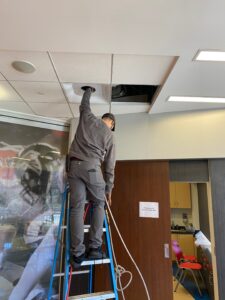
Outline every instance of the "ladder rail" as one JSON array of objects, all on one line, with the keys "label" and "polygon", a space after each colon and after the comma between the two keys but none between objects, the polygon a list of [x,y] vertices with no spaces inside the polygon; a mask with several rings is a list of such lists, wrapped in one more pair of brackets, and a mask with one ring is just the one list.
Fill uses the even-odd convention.
[{"label": "ladder rail", "polygon": [[[88,281],[89,281],[88,286],[89,289],[89,293],[92,293],[94,288],[93,275],[95,271],[95,266],[91,265],[90,264],[89,271],[90,271]],[[90,226],[91,225],[86,226],[84,224],[84,232],[89,232],[90,228]],[[92,219],[93,207],[90,210],[90,224],[91,224]]]},{"label": "ladder rail", "polygon": [[109,234],[109,225],[107,219],[107,215],[105,211],[104,224],[104,225],[106,229],[106,238],[107,246],[110,262],[110,273],[111,281],[116,300],[119,300],[117,288],[117,284],[115,275],[115,271],[114,266],[113,259],[111,242]]},{"label": "ladder rail", "polygon": [[67,210],[66,215],[67,219],[66,222],[67,226],[66,235],[66,241],[65,258],[65,274],[63,288],[63,300],[66,300],[68,292],[69,273],[69,269],[70,265],[69,261],[70,259],[70,231],[68,230],[70,225],[70,211],[69,206],[70,204],[69,197],[67,197]]},{"label": "ladder rail", "polygon": [[61,210],[59,223],[58,226],[57,237],[55,249],[54,254],[53,264],[51,274],[49,289],[48,294],[48,298],[46,299],[50,300],[51,299],[53,286],[54,277],[56,266],[58,254],[60,242],[61,233],[61,229],[64,215],[65,204],[67,192],[67,189],[65,189],[62,195],[62,206]]},{"label": "ladder rail", "polygon": [[93,271],[94,266],[92,265],[90,265],[89,272],[89,293],[92,293],[93,291],[93,277],[94,269]]}]

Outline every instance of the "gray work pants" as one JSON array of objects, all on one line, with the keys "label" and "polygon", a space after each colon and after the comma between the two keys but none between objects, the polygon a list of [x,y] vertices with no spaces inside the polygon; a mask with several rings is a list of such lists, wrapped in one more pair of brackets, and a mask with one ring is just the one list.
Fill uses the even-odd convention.
[{"label": "gray work pants", "polygon": [[72,160],[70,164],[70,169],[68,177],[70,188],[70,220],[71,242],[71,251],[73,255],[78,256],[82,255],[85,251],[84,238],[84,222],[83,217],[84,213],[85,201],[89,200],[92,204],[93,211],[91,221],[91,227],[89,233],[89,248],[97,248],[102,245],[103,223],[104,219],[105,191],[105,181],[104,181],[100,165],[89,162]]}]

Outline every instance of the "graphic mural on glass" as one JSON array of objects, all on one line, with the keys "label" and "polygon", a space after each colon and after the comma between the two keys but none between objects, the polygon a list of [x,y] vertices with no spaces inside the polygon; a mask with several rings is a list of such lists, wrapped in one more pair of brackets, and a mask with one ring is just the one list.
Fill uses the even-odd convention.
[{"label": "graphic mural on glass", "polygon": [[65,155],[67,150],[68,138],[68,133],[62,131],[58,131],[34,127],[0,122],[0,299],[5,300],[42,300],[47,299],[47,295],[56,238],[57,225],[61,208],[61,195],[64,189],[64,177]]}]

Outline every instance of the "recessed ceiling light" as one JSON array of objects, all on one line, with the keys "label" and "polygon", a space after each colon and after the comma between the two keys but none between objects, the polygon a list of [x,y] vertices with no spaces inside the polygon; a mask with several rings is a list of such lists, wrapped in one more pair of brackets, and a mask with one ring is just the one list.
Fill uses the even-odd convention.
[{"label": "recessed ceiling light", "polygon": [[0,100],[4,100],[8,98],[8,93],[6,89],[4,87],[0,86]]},{"label": "recessed ceiling light", "polygon": [[225,51],[213,50],[215,51],[207,50],[200,50],[195,57],[194,60],[199,61],[212,61],[225,62]]},{"label": "recessed ceiling light", "polygon": [[225,98],[221,98],[205,97],[198,97],[180,96],[170,96],[168,99],[169,102],[188,102],[205,103],[225,103]]},{"label": "recessed ceiling light", "polygon": [[12,67],[16,70],[23,73],[32,73],[36,71],[36,67],[31,63],[26,61],[13,61],[12,63]]}]

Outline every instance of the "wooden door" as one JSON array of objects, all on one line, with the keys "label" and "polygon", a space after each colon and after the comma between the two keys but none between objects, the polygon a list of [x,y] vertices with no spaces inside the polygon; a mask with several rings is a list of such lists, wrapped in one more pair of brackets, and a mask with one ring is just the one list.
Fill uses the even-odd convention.
[{"label": "wooden door", "polygon": [[[169,184],[169,166],[167,161],[128,161],[126,162],[117,162],[115,181],[115,187],[113,191],[113,200],[112,209],[116,220],[126,243],[138,265],[145,279],[150,292],[151,300],[160,300],[164,299],[169,300],[173,300],[172,283],[171,258],[165,258],[164,251],[164,244],[168,244],[171,250],[170,219]],[[120,264],[133,273],[133,281],[129,288],[125,290],[126,299],[133,300],[143,300],[147,299],[142,283],[135,269],[122,246],[113,229],[113,240],[118,262]],[[139,201],[154,202],[159,202],[159,218],[139,218]]]}]

